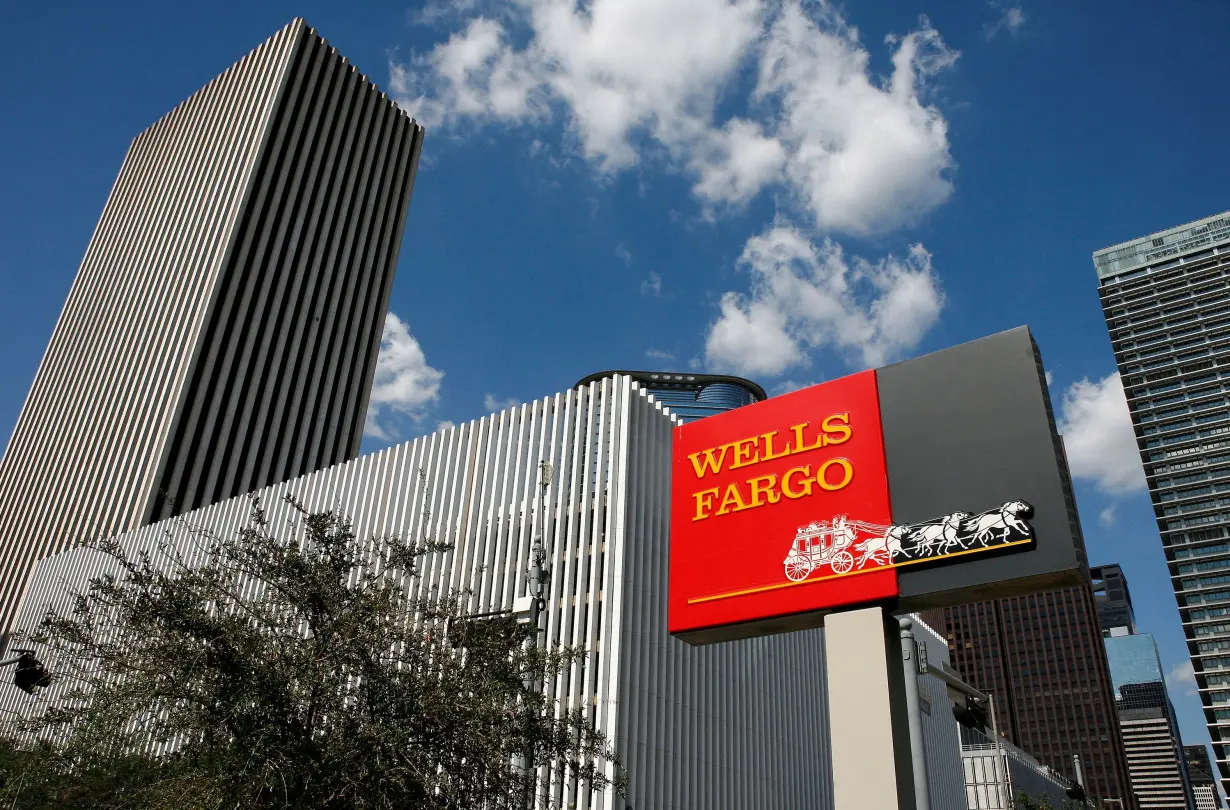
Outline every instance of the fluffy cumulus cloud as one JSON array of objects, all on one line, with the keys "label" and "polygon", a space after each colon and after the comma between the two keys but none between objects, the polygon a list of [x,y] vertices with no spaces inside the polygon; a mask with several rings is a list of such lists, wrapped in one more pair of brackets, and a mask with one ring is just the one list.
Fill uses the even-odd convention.
[{"label": "fluffy cumulus cloud", "polygon": [[944,300],[932,267],[930,254],[917,244],[903,257],[890,256],[874,263],[858,258],[848,258],[840,246],[828,239],[817,244],[793,226],[778,224],[748,241],[739,262],[752,278],[749,295],[728,292],[722,298],[720,315],[710,330],[706,346],[706,358],[715,366],[742,374],[776,375],[804,362],[810,350],[835,349],[854,367],[878,366],[891,361],[916,345],[937,320]]},{"label": "fluffy cumulus cloud", "polygon": [[1120,376],[1115,373],[1097,381],[1082,379],[1072,384],[1065,392],[1062,400],[1059,430],[1063,436],[1072,476],[1092,481],[1107,494],[1120,495],[1145,489],[1146,482]]},{"label": "fluffy cumulus cloud", "polygon": [[[429,126],[464,126],[493,123],[519,124],[561,117],[582,154],[604,173],[639,164],[644,154],[661,155],[693,177],[695,195],[708,205],[743,204],[771,185],[785,187],[821,229],[862,234],[882,232],[911,222],[944,201],[953,189],[947,174],[952,165],[944,116],[926,101],[928,82],[958,58],[925,19],[910,34],[888,38],[892,68],[886,77],[872,72],[870,52],[831,4],[763,0],[595,0],[583,7],[574,0],[521,0],[502,12],[474,17],[429,52],[390,66],[390,87],[402,106]],[[720,118],[716,106],[749,68],[755,73],[744,114]]]},{"label": "fluffy cumulus cloud", "polygon": [[391,441],[397,439],[388,417],[394,413],[410,417],[414,423],[421,423],[438,399],[444,373],[430,366],[420,345],[410,332],[408,325],[390,311],[386,316],[377,364],[365,426],[365,434],[381,440]]},{"label": "fluffy cumulus cloud", "polygon": [[[806,362],[809,350],[834,347],[856,364],[872,363],[913,348],[933,323],[943,299],[926,251],[917,245],[904,257],[869,262],[845,261],[833,235],[875,236],[914,224],[953,193],[947,122],[933,100],[934,82],[958,57],[924,17],[912,31],[869,47],[832,3],[783,0],[516,0],[499,6],[474,5],[453,19],[446,37],[432,49],[391,65],[390,87],[401,105],[429,126],[462,131],[482,126],[563,123],[569,145],[603,176],[648,163],[685,175],[704,214],[715,218],[772,190],[785,218],[749,240],[743,261],[751,271],[752,290],[725,294],[707,340],[707,356],[731,368],[772,375]],[[805,302],[784,299],[784,287],[797,288]],[[774,266],[773,250],[794,253]]]}]

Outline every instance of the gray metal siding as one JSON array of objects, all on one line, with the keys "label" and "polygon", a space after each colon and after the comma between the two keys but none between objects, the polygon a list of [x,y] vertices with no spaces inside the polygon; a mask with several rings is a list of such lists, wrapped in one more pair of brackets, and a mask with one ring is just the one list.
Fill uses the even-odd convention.
[{"label": "gray metal siding", "polygon": [[357,455],[366,401],[424,131],[301,20],[297,19],[136,137],[128,150],[0,465],[0,632],[8,628],[34,562],[89,537],[107,536],[344,460]]}]

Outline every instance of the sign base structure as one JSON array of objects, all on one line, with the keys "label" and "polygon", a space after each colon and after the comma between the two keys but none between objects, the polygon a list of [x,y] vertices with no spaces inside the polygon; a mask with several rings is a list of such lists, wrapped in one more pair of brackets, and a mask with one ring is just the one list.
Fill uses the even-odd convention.
[{"label": "sign base structure", "polygon": [[916,804],[903,667],[899,623],[879,606],[830,614],[826,622],[825,643],[829,697],[829,717],[835,810],[915,810]]}]

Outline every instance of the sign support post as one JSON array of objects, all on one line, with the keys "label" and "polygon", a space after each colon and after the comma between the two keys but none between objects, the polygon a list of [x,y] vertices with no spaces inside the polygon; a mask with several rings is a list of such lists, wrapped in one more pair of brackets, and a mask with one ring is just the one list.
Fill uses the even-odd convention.
[{"label": "sign support post", "polygon": [[825,638],[834,805],[835,810],[916,810],[908,717],[905,702],[904,669],[898,663],[901,656],[900,625],[879,606],[830,614],[826,621]]}]

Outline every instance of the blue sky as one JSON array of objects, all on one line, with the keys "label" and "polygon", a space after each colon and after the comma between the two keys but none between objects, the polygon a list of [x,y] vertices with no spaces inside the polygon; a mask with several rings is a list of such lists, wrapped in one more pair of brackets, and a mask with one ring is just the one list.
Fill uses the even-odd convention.
[{"label": "blue sky", "polygon": [[303,15],[344,54],[430,126],[402,250],[366,450],[559,390],[592,371],[613,367],[726,369],[780,391],[1028,323],[1040,344],[1068,439],[1091,561],[1124,564],[1142,628],[1157,635],[1187,741],[1207,740],[1197,700],[1182,676],[1186,653],[1096,294],[1092,250],[1230,208],[1224,145],[1230,110],[1219,102],[1223,32],[1230,27],[1230,5],[1206,2],[1121,2],[935,0],[826,4],[745,0],[592,0],[583,14],[568,0],[468,1],[451,4],[214,3],[205,11],[173,4],[17,4],[4,14],[9,68],[0,75],[6,122],[0,135],[0,435],[7,440],[130,138],[294,16]]}]

